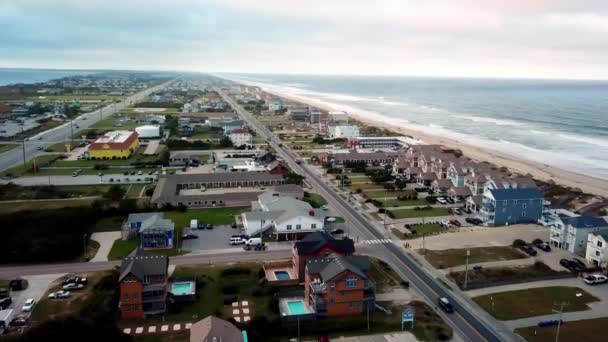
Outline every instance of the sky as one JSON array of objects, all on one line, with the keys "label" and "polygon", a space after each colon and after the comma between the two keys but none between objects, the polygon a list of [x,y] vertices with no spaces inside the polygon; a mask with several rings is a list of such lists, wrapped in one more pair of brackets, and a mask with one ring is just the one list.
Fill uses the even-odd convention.
[{"label": "sky", "polygon": [[608,0],[268,0],[13,0],[0,0],[0,67],[87,69],[175,70],[182,71],[320,74],[397,75],[427,76],[592,79],[608,79]]}]

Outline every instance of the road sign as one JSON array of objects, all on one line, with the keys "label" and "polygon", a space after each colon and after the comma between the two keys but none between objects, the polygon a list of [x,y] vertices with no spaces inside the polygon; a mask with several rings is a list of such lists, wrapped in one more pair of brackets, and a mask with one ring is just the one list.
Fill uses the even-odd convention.
[{"label": "road sign", "polygon": [[406,329],[405,328],[405,323],[407,322],[411,322],[411,327],[413,330],[414,326],[415,316],[415,312],[413,308],[411,307],[406,307],[402,313],[402,320],[401,318],[402,330]]}]

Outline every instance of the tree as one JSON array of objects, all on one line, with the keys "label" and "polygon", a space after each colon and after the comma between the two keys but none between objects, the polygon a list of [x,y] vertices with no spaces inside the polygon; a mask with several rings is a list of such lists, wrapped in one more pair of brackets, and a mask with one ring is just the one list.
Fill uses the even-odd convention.
[{"label": "tree", "polygon": [[118,185],[112,185],[108,190],[103,196],[104,198],[109,200],[112,201],[117,201],[121,199],[122,199],[126,192],[126,190]]},{"label": "tree", "polygon": [[395,187],[399,189],[399,190],[403,190],[407,185],[407,181],[406,181],[402,179],[397,179],[395,182]]},{"label": "tree", "polygon": [[286,183],[291,184],[302,185],[305,178],[305,177],[293,172],[290,171],[284,176]]},{"label": "tree", "polygon": [[389,191],[394,191],[395,189],[395,185],[391,183],[384,183],[383,185],[384,189],[388,190]]},{"label": "tree", "polygon": [[130,199],[125,198],[120,200],[118,208],[121,212],[126,213],[131,213],[137,211],[138,209],[137,200],[128,198]]},{"label": "tree", "polygon": [[222,147],[233,147],[233,143],[232,142],[228,136],[225,136],[220,139],[219,144]]}]

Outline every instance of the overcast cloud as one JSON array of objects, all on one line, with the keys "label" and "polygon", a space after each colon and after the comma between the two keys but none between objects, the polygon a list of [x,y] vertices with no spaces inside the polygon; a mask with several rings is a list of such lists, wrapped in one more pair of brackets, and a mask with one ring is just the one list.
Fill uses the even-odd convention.
[{"label": "overcast cloud", "polygon": [[608,0],[483,0],[420,1],[394,0],[205,0],[140,1],[110,0],[0,0],[0,67],[98,68],[290,73],[408,75],[608,79]]}]

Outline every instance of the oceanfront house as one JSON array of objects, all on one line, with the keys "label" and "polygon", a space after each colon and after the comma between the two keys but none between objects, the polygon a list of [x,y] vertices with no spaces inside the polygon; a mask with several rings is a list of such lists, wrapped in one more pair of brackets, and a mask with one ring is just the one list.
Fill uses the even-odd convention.
[{"label": "oceanfront house", "polygon": [[347,166],[357,163],[364,163],[368,166],[378,166],[384,164],[392,164],[397,155],[396,153],[384,152],[380,152],[360,153],[356,152],[346,153],[330,153],[324,152],[319,154],[319,159],[321,163],[331,165],[332,167],[341,166]]},{"label": "oceanfront house", "polygon": [[321,121],[322,114],[320,111],[316,110],[312,110],[310,113],[310,123],[313,124],[319,124]]},{"label": "oceanfront house", "polygon": [[585,258],[587,261],[587,263],[593,266],[606,267],[608,260],[608,230],[603,232],[594,232],[588,234],[587,244]]},{"label": "oceanfront house", "polygon": [[138,148],[139,144],[138,133],[131,131],[110,131],[101,136],[89,145],[87,153],[89,158],[95,160],[103,160],[126,159],[130,157]]},{"label": "oceanfront house", "polygon": [[308,305],[313,308],[317,316],[323,316],[330,317],[352,315],[360,315],[365,312],[374,310],[375,304],[375,285],[369,278],[370,262],[368,256],[344,256],[333,254],[325,258],[309,260],[306,265],[305,276],[305,298]]},{"label": "oceanfront house", "polygon": [[144,250],[159,249],[168,249],[173,248],[174,242],[174,225],[173,221],[164,218],[164,213],[160,212],[153,212],[151,213],[142,213],[130,214],[125,222],[123,223],[121,235],[123,240],[131,239],[139,237],[140,241],[140,248]]},{"label": "oceanfront house", "polygon": [[360,148],[364,149],[379,148],[387,148],[398,149],[406,147],[415,142],[416,141],[408,137],[400,136],[387,137],[377,136],[374,137],[370,136],[363,137],[359,136],[352,139],[349,139],[347,143],[349,148]]},{"label": "oceanfront house", "polygon": [[453,183],[448,179],[436,179],[432,182],[431,183],[430,188],[434,195],[446,195],[448,191],[449,190],[453,187]]},{"label": "oceanfront house", "polygon": [[472,196],[472,194],[469,188],[464,186],[460,186],[462,187],[452,187],[448,190],[447,195],[453,202],[458,203],[466,201],[467,198]]},{"label": "oceanfront house", "polygon": [[225,320],[212,316],[207,316],[207,317],[193,324],[189,330],[190,336],[189,342],[245,342],[244,333],[231,323]]},{"label": "oceanfront house", "polygon": [[164,314],[166,310],[167,284],[169,260],[167,256],[128,256],[122,260],[119,279],[119,291],[120,293],[118,306],[122,319],[142,319],[152,315],[157,315]]},{"label": "oceanfront house", "polygon": [[317,231],[308,235],[299,241],[295,242],[292,248],[292,259],[299,281],[304,282],[306,264],[310,260],[327,257],[331,254],[335,254],[345,256],[351,256],[355,251],[354,241],[350,238],[336,239],[328,233],[324,231]]},{"label": "oceanfront house", "polygon": [[284,107],[283,101],[276,99],[269,101],[268,105],[269,111],[273,112],[277,113],[275,112],[281,111]]},{"label": "oceanfront house", "polygon": [[252,143],[252,136],[250,132],[246,130],[240,129],[235,129],[237,130],[230,131],[227,135],[230,140],[235,147],[240,147],[244,145],[251,145]]},{"label": "oceanfront house", "polygon": [[330,138],[335,139],[344,139],[351,140],[357,138],[360,134],[360,130],[358,126],[352,125],[328,125],[328,131]]},{"label": "oceanfront house", "polygon": [[485,225],[490,226],[499,226],[523,223],[536,223],[542,216],[544,208],[544,200],[542,192],[536,188],[513,188],[511,189],[487,189],[483,194],[481,208],[479,214]]},{"label": "oceanfront house", "polygon": [[287,112],[287,114],[291,120],[296,121],[308,122],[310,118],[310,108],[307,106],[289,106]]},{"label": "oceanfront house", "polygon": [[293,197],[289,194],[282,193],[274,191],[268,191],[258,196],[257,201],[251,203],[251,211],[241,214],[242,222],[244,228],[247,235],[252,236],[256,236],[270,231],[276,240],[295,240],[315,231],[318,231],[323,229],[327,212],[320,209],[315,209],[308,203]]},{"label": "oceanfront house", "polygon": [[[282,174],[271,174],[267,172],[241,172],[237,173],[227,172],[220,173],[188,174],[163,175],[158,177],[158,181],[151,199],[151,203],[159,208],[168,204],[175,206],[183,205],[189,207],[228,207],[249,206],[251,202],[256,200],[258,195],[263,192],[265,187],[276,187],[286,183]],[[223,190],[230,189],[230,191]]]},{"label": "oceanfront house", "polygon": [[564,249],[581,256],[585,256],[590,234],[599,234],[608,233],[608,223],[604,218],[591,216],[564,216],[560,217],[551,225],[550,242],[554,247]]}]

